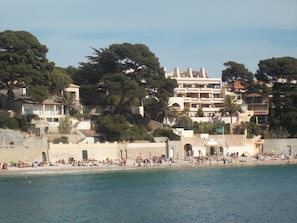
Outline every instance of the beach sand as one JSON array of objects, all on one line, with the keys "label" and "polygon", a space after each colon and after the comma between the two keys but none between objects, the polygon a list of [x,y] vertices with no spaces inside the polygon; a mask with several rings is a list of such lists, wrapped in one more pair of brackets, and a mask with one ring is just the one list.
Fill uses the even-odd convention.
[{"label": "beach sand", "polygon": [[248,166],[267,165],[293,165],[297,163],[297,159],[285,160],[281,159],[277,158],[277,159],[270,157],[266,157],[262,160],[258,160],[253,157],[240,157],[237,159],[232,159],[229,157],[221,157],[218,159],[206,160],[202,163],[193,158],[186,160],[176,160],[172,163],[165,161],[161,164],[157,165],[158,164],[150,165],[152,164],[138,166],[134,160],[128,160],[127,164],[123,166],[116,164],[108,165],[105,163],[98,163],[97,165],[89,166],[91,165],[81,166],[74,166],[70,164],[63,164],[59,163],[52,166],[47,165],[41,166],[18,168],[20,167],[11,167],[9,166],[7,170],[0,170],[0,176],[13,175],[19,175],[42,174],[64,174],[85,173],[89,173],[111,171],[117,171],[140,170],[152,169],[159,168],[191,168],[216,167]]}]

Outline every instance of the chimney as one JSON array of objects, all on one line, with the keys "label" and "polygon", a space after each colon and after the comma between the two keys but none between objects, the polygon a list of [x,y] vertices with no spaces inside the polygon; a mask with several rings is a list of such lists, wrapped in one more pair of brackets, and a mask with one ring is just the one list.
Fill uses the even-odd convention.
[{"label": "chimney", "polygon": [[178,76],[180,76],[179,67],[175,67],[174,70],[174,76],[180,77]]},{"label": "chimney", "polygon": [[192,78],[193,77],[192,72],[192,68],[188,68],[187,70],[187,74],[190,75],[188,76]]},{"label": "chimney", "polygon": [[205,68],[201,68],[200,71],[203,78],[206,78]]}]

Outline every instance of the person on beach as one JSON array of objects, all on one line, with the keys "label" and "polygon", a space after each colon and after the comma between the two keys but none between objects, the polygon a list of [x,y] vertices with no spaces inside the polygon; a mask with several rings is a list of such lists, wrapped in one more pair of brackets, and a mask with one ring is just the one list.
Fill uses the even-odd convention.
[{"label": "person on beach", "polygon": [[2,170],[7,170],[8,168],[8,167],[7,163],[4,162],[2,166]]}]

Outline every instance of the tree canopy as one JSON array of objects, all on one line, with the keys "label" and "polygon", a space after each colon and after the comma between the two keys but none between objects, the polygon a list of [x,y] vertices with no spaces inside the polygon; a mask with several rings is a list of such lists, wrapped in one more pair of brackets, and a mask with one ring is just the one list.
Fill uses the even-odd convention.
[{"label": "tree canopy", "polygon": [[270,109],[268,119],[270,127],[271,132],[278,132],[279,129],[286,130],[290,137],[293,137],[297,135],[297,111],[296,107],[297,99],[297,58],[287,57],[282,57],[278,58],[273,58],[261,60],[258,65],[259,68],[254,76],[260,81],[271,84],[272,86],[270,101]]},{"label": "tree canopy", "polygon": [[236,112],[240,110],[239,106],[236,103],[235,97],[232,95],[226,95],[225,98],[223,106],[220,110],[220,112],[223,116],[227,116],[226,115],[230,117],[231,121],[232,124],[232,117]]},{"label": "tree canopy", "polygon": [[241,64],[231,61],[224,63],[224,65],[226,68],[226,69],[222,71],[222,81],[227,83],[230,87],[233,92],[235,91],[234,87],[234,83],[237,81],[239,81],[242,85],[246,87],[253,82],[253,73],[252,73],[242,64]]},{"label": "tree canopy", "polygon": [[73,68],[69,67],[67,69],[55,68],[54,63],[47,60],[46,55],[48,51],[47,47],[39,42],[36,37],[29,33],[24,31],[12,31],[8,30],[0,33],[0,69],[1,87],[7,89],[7,101],[4,109],[8,109],[11,108],[11,103],[14,98],[13,90],[16,86],[21,87],[27,87],[27,96],[29,96],[37,101],[41,102],[47,98],[48,98],[49,94],[59,92],[69,85],[72,81],[71,77],[66,72],[66,71],[74,73]]},{"label": "tree canopy", "polygon": [[[82,95],[82,101],[90,103],[88,93],[105,95],[105,103],[114,106],[113,112],[116,114],[124,114],[129,110],[131,105],[141,105],[145,97],[148,95],[159,98],[166,98],[173,95],[173,90],[176,85],[176,80],[166,79],[164,71],[160,66],[158,58],[150,51],[148,47],[142,44],[136,44],[125,43],[121,44],[111,44],[108,48],[94,49],[94,55],[87,57],[90,62],[82,63],[74,77],[75,82],[82,85],[82,90],[86,93]],[[96,89],[91,92],[90,86],[96,87]],[[96,104],[94,100],[91,103]],[[83,88],[89,89],[84,91]],[[96,98],[101,98],[97,96]]]},{"label": "tree canopy", "polygon": [[10,104],[14,97],[13,92],[13,88],[18,85],[21,86],[28,86],[32,85],[47,86],[50,72],[53,71],[54,63],[48,61],[45,54],[49,51],[45,45],[40,44],[36,37],[29,33],[25,31],[12,31],[8,30],[0,33],[0,75],[2,88],[6,88],[8,91],[8,97],[6,107],[9,108]]},{"label": "tree canopy", "polygon": [[279,58],[273,58],[262,60],[259,62],[258,66],[259,68],[254,76],[258,79],[256,80],[262,81],[268,83],[280,82],[285,83],[289,83],[292,81],[296,81],[297,79],[297,58],[289,57],[281,57]]}]

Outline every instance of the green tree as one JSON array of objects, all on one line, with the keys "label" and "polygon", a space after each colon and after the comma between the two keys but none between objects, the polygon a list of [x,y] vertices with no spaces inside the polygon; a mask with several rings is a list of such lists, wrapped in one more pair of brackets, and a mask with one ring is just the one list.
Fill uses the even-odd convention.
[{"label": "green tree", "polygon": [[256,81],[248,85],[246,90],[247,90],[246,94],[251,93],[256,93],[260,94],[264,97],[268,97],[271,93],[271,88],[268,87],[266,83],[260,81]]},{"label": "green tree", "polygon": [[255,76],[257,80],[262,81],[266,83],[274,83],[276,82],[289,83],[297,80],[297,58],[289,57],[282,57],[280,58],[273,58],[269,59],[261,60],[258,65],[259,68],[256,72]]},{"label": "green tree", "polygon": [[105,84],[105,88],[108,89],[107,101],[112,102],[110,103],[114,105],[114,113],[117,114],[124,114],[130,111],[130,106],[134,104],[134,103],[140,105],[139,98],[143,98],[144,97],[143,92],[140,87],[136,82],[129,80],[131,79],[124,74],[122,73],[116,73],[114,74],[106,74],[105,81],[104,79]]},{"label": "green tree", "polygon": [[271,132],[281,127],[290,133],[290,137],[294,137],[297,133],[297,110],[296,106],[297,100],[297,87],[296,83],[297,77],[297,58],[287,57],[282,57],[280,58],[273,58],[260,61],[258,65],[259,67],[255,75],[258,80],[267,83],[272,84],[272,96],[270,99],[270,109],[268,119]]},{"label": "green tree", "polygon": [[[176,83],[172,80],[166,80],[164,71],[160,66],[158,59],[149,49],[148,47],[142,44],[136,44],[125,43],[121,44],[113,44],[106,48],[98,50],[94,48],[95,56],[88,56],[89,62],[85,63],[82,63],[74,77],[74,81],[79,84],[84,86],[89,85],[96,86],[96,91],[86,91],[85,93],[99,94],[98,89],[100,87],[100,92],[104,92],[106,96],[106,103],[115,106],[114,113],[117,114],[125,114],[131,105],[141,105],[146,95],[150,95],[153,97],[166,97],[173,94],[173,88],[170,89],[171,83]],[[82,95],[82,101],[88,101],[87,94]],[[124,90],[118,90],[123,87],[123,84],[127,85]],[[123,83],[118,83],[119,81],[123,81]]]},{"label": "green tree", "polygon": [[7,88],[7,101],[5,109],[11,109],[12,101],[14,98],[13,90],[15,86],[34,86],[32,85],[47,86],[48,81],[50,72],[53,71],[54,63],[49,62],[46,57],[48,50],[46,46],[39,43],[36,37],[29,33],[24,31],[15,31],[7,30],[0,33],[0,78],[2,87]]},{"label": "green tree", "polygon": [[80,85],[80,100],[83,105],[108,105],[107,100],[106,92],[104,88],[97,85],[98,84],[95,84],[91,85]]},{"label": "green tree", "polygon": [[226,95],[223,106],[220,110],[220,113],[224,116],[229,116],[231,120],[231,124],[232,122],[232,116],[238,111],[240,111],[240,109],[238,105],[236,103],[235,97],[232,95]]},{"label": "green tree", "polygon": [[1,113],[0,114],[0,128],[18,129],[19,128],[19,124],[18,120],[12,117],[8,117]]},{"label": "green tree", "polygon": [[278,126],[278,127],[274,129],[269,132],[270,138],[277,138],[281,139],[288,138],[290,135],[286,128],[282,127],[283,126]]},{"label": "green tree", "polygon": [[222,81],[227,83],[230,87],[232,92],[235,92],[234,83],[237,81],[239,81],[242,85],[246,87],[250,85],[253,81],[253,73],[252,73],[242,64],[241,64],[231,61],[224,63],[225,68],[226,66],[225,70],[222,71]]},{"label": "green tree", "polygon": [[33,85],[29,87],[27,91],[27,95],[31,97],[37,101],[41,103],[46,99],[48,98],[49,94],[48,89],[44,86],[37,85]]},{"label": "green tree", "polygon": [[57,67],[55,67],[55,69],[62,73],[67,74],[71,79],[75,76],[78,71],[78,69],[76,67],[72,66],[68,66],[67,68]]},{"label": "green tree", "polygon": [[62,137],[53,139],[53,143],[56,144],[63,143],[64,144],[68,144],[69,143],[68,138],[69,137],[63,136]]},{"label": "green tree", "polygon": [[195,134],[209,133],[210,134],[217,134],[220,132],[216,131],[220,128],[221,129],[225,128],[224,129],[224,134],[229,134],[230,132],[226,127],[229,125],[226,125],[222,122],[215,122],[217,123],[211,122],[203,122],[197,123],[199,122],[194,122],[193,125],[193,129]]},{"label": "green tree", "polygon": [[244,134],[246,130],[247,134],[246,138],[253,138],[256,134],[256,136],[261,135],[263,136],[263,131],[260,126],[259,126],[254,122],[241,122],[240,125],[236,125],[233,130],[233,134]]},{"label": "green tree", "polygon": [[180,137],[175,134],[174,134],[172,129],[163,128],[159,128],[157,129],[153,132],[153,136],[156,137],[166,137],[170,140],[178,140]]},{"label": "green tree", "polygon": [[49,80],[47,86],[47,87],[50,92],[51,93],[60,92],[69,86],[72,82],[72,80],[70,76],[59,69],[56,69],[56,68],[51,72],[49,74]]},{"label": "green tree", "polygon": [[163,123],[164,121],[174,122],[178,117],[178,113],[175,109],[170,106],[169,107],[168,98],[167,99],[166,97],[164,102],[163,98],[150,98],[145,100],[145,111],[146,117],[147,117],[158,122]]},{"label": "green tree", "polygon": [[59,127],[58,127],[60,134],[70,134],[72,127],[72,123],[69,117],[66,116],[65,118],[61,118],[59,121]]},{"label": "green tree", "polygon": [[126,135],[129,130],[131,127],[130,123],[129,123],[123,115],[119,115],[119,114],[114,115],[108,114],[109,115],[101,116],[97,117],[96,124],[96,130],[101,133],[105,134],[108,141],[120,141],[126,139]]},{"label": "green tree", "polygon": [[187,129],[188,130],[192,130],[193,128],[193,123],[192,119],[188,116],[186,115],[182,115],[184,116],[181,116],[177,122],[176,127],[181,128]]},{"label": "green tree", "polygon": [[57,98],[57,101],[61,103],[64,107],[66,116],[70,116],[70,111],[73,110],[77,109],[79,105],[79,103],[76,99],[75,94],[70,93],[72,92],[65,91],[61,91],[63,92],[59,94]]}]

